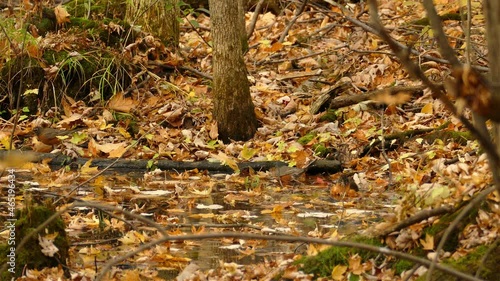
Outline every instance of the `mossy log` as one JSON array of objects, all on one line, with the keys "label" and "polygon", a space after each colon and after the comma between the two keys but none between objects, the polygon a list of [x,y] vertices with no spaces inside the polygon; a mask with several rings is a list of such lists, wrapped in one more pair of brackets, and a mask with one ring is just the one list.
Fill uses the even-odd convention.
[{"label": "mossy log", "polygon": [[[154,167],[164,170],[170,170],[181,171],[197,169],[207,171],[211,173],[231,173],[235,171],[232,168],[219,162],[203,161],[190,162],[165,160],[154,160]],[[116,171],[128,172],[132,171],[139,172],[144,172],[151,168],[151,160],[137,159],[138,160],[122,159],[115,162],[116,159],[107,159],[102,158],[92,160],[91,166],[101,169],[111,166],[111,170]],[[41,153],[32,153],[33,162],[40,162],[46,159],[51,159],[48,164],[55,169],[59,169],[67,166],[76,169],[84,165],[90,159],[86,158],[80,158],[72,159],[69,157],[61,154]],[[340,162],[336,160],[326,160],[320,159],[315,161],[301,171],[310,174],[325,173],[336,173],[342,170]],[[258,162],[245,162],[237,163],[238,167],[241,171],[251,169],[258,171],[267,171],[275,168],[284,167],[288,167],[287,163],[279,161],[260,161]],[[9,151],[0,151],[0,159],[7,157]]]},{"label": "mossy log", "polygon": [[[410,130],[402,132],[398,132],[384,136],[384,149],[389,150],[393,150],[406,142],[415,138],[420,137],[428,143],[432,143],[438,139],[445,141],[452,141],[464,145],[470,140],[474,139],[470,132],[461,132],[448,130],[444,129],[450,124],[447,121],[446,123],[436,128]],[[365,147],[360,155],[362,157],[372,153],[381,151],[381,147],[382,141],[378,139]]]}]

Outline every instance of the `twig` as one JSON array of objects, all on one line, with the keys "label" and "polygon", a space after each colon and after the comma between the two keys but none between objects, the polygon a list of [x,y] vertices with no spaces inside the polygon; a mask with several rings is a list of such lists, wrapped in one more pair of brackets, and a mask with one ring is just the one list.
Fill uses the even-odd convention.
[{"label": "twig", "polygon": [[393,179],[391,167],[391,162],[386,152],[385,147],[385,143],[384,124],[384,109],[382,109],[381,120],[381,151],[382,155],[386,162],[388,166],[388,170],[389,186],[392,186],[393,183]]},{"label": "twig", "polygon": [[[201,34],[198,29],[198,28],[195,27],[187,17],[187,15],[185,15],[184,18],[188,23],[191,27],[204,42],[207,46],[210,46],[209,42],[206,41],[206,40]],[[208,30],[210,30],[209,27]]]},{"label": "twig", "polygon": [[[479,204],[491,193],[497,188],[493,185],[480,193],[464,207],[456,217],[450,224],[444,233],[436,249],[436,253],[439,253],[443,248],[449,237],[456,227],[467,214],[474,208]],[[429,280],[432,275],[432,271],[438,266],[437,259],[438,255],[433,259],[427,273],[427,281]]]},{"label": "twig", "polygon": [[336,109],[356,104],[367,100],[374,99],[379,95],[387,94],[390,95],[394,95],[403,92],[407,92],[413,94],[417,94],[415,93],[422,92],[425,88],[425,86],[420,85],[418,86],[392,86],[387,88],[375,90],[360,94],[356,95],[344,96],[338,97],[332,100],[329,105],[329,109]]},{"label": "twig", "polygon": [[256,65],[268,64],[275,63],[280,63],[290,61],[295,61],[311,57],[323,54],[326,52],[324,51],[319,51],[321,52],[317,52],[309,54],[299,57],[292,58],[288,58],[272,60],[266,59],[256,63]]},{"label": "twig", "polygon": [[[333,5],[342,9],[344,13],[343,17],[355,25],[360,27],[366,31],[376,35],[382,37],[378,30],[377,30],[365,23],[351,16],[347,15],[346,9],[341,5],[332,1],[325,1]],[[415,49],[409,49],[408,51],[412,54],[429,61],[434,61],[439,63],[450,64],[448,60],[435,57],[427,55],[423,55]],[[472,67],[477,70],[485,72],[489,71],[490,68],[477,65],[473,65]],[[323,9],[319,11],[324,13],[331,18],[334,19],[329,13],[338,14],[328,10]],[[397,41],[393,40],[398,47],[402,49],[406,49],[405,45]]]},{"label": "twig", "polygon": [[179,66],[179,69],[186,70],[198,75],[204,78],[211,80],[213,80],[213,76],[210,75],[191,67],[187,66]]},{"label": "twig", "polygon": [[365,54],[379,54],[391,56],[395,56],[394,54],[390,52],[380,51],[361,50],[360,50],[350,48],[348,49],[356,53]]},{"label": "twig", "polygon": [[428,17],[430,21],[431,26],[434,33],[434,36],[437,41],[440,51],[441,55],[450,63],[452,67],[461,67],[462,63],[458,59],[455,54],[455,51],[451,47],[448,42],[446,35],[444,32],[441,20],[435,9],[434,5],[432,1],[424,0],[423,3],[424,7],[427,12]]},{"label": "twig", "polygon": [[303,0],[302,5],[298,8],[300,9],[296,10],[295,16],[294,16],[286,27],[279,39],[278,42],[283,43],[289,31],[294,24],[297,20],[299,16],[303,13],[308,2],[308,0]]},{"label": "twig", "polygon": [[250,21],[249,26],[247,33],[247,39],[250,39],[251,35],[252,35],[255,28],[258,17],[262,8],[262,7],[264,0],[259,0],[259,1],[256,6],[255,10]]},{"label": "twig", "polygon": [[[312,243],[329,245],[341,247],[355,248],[379,253],[396,257],[402,259],[408,260],[427,267],[432,263],[426,259],[418,257],[408,254],[392,250],[385,247],[380,247],[353,242],[341,241],[335,241],[316,238],[300,237],[263,235],[257,234],[250,234],[230,232],[231,233],[215,233],[196,235],[170,236],[161,238],[142,245],[135,250],[115,258],[106,263],[96,278],[96,281],[104,280],[106,274],[110,271],[113,266],[145,250],[153,247],[156,245],[170,241],[200,240],[209,239],[227,238],[250,239],[270,240],[274,241],[295,242]],[[474,281],[481,281],[480,279],[458,271],[452,268],[438,264],[436,267],[441,270],[460,279]]]},{"label": "twig", "polygon": [[376,33],[385,41],[396,55],[405,68],[406,68],[410,75],[419,79],[429,88],[435,97],[439,98],[447,110],[448,110],[459,119],[462,123],[478,140],[481,145],[492,158],[491,164],[497,167],[500,165],[500,158],[496,152],[496,148],[487,135],[485,135],[479,130],[466,118],[458,113],[456,108],[453,104],[447,97],[444,92],[444,88],[440,87],[429,80],[420,67],[410,60],[409,56],[410,52],[408,48],[395,41],[387,32],[382,25],[378,16],[378,8],[375,0],[369,0],[372,21],[373,21],[376,29]]},{"label": "twig", "polygon": [[389,227],[389,228],[385,229],[380,233],[376,233],[377,236],[386,236],[393,232],[406,228],[431,217],[437,216],[448,213],[453,212],[454,208],[447,206],[443,206],[435,209],[423,210],[408,218],[396,224]]},{"label": "twig", "polygon": [[165,231],[163,226],[143,216],[136,214],[132,213],[121,208],[116,207],[102,204],[84,201],[78,201],[73,203],[71,207],[87,207],[99,209],[105,211],[113,211],[125,214],[127,216],[137,220],[155,228],[156,228],[159,233],[163,236],[168,236],[167,232]]},{"label": "twig", "polygon": [[276,80],[280,81],[284,80],[300,78],[307,77],[317,76],[321,75],[321,70],[317,70],[315,71],[308,71],[293,73],[288,74],[284,75],[281,75],[276,78]]}]

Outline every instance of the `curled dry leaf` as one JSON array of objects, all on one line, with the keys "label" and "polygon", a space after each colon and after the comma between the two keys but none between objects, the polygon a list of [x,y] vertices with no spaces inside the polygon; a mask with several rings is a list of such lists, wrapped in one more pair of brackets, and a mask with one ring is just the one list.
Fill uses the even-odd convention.
[{"label": "curled dry leaf", "polygon": [[65,23],[69,23],[70,21],[70,15],[64,7],[60,5],[59,5],[54,8],[54,12],[56,17],[57,24],[60,25],[64,24]]}]

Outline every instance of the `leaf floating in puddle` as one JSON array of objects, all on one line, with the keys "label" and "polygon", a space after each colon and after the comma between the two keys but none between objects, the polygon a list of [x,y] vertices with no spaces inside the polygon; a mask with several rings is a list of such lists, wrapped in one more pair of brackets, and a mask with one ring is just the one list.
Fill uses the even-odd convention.
[{"label": "leaf floating in puddle", "polygon": [[298,217],[305,218],[311,217],[320,218],[325,218],[336,215],[331,213],[317,212],[311,212],[309,213],[302,213],[298,214]]},{"label": "leaf floating in puddle", "polygon": [[216,204],[208,205],[201,204],[197,204],[196,208],[199,209],[209,209],[214,210],[219,209],[223,209],[223,206],[221,205]]},{"label": "leaf floating in puddle", "polygon": [[235,245],[221,246],[218,248],[222,249],[237,249],[241,248],[241,245],[237,244],[233,244]]},{"label": "leaf floating in puddle", "polygon": [[162,190],[153,190],[149,191],[142,191],[141,193],[145,195],[156,195],[158,196],[165,195],[173,193],[172,191]]}]

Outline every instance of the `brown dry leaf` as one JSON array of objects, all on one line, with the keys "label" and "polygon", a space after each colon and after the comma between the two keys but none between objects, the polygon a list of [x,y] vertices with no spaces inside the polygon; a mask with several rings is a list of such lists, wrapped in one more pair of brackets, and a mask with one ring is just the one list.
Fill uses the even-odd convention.
[{"label": "brown dry leaf", "polygon": [[191,227],[191,232],[194,234],[201,234],[205,233],[205,226],[201,225],[203,226],[201,226],[198,228],[197,228],[194,226]]},{"label": "brown dry leaf", "polygon": [[71,114],[71,112],[70,111],[70,115],[65,115],[70,117],[64,118],[64,119],[57,124],[62,125],[64,126],[62,127],[66,127],[63,125],[68,125],[75,122],[79,120],[81,120],[82,116],[81,114],[75,113]]},{"label": "brown dry leaf", "polygon": [[124,30],[125,29],[121,26],[113,22],[110,22],[108,25],[108,29],[113,32],[117,32],[115,33],[121,34]]},{"label": "brown dry leaf", "polygon": [[97,147],[101,152],[108,153],[109,153],[123,145],[123,143],[116,143],[118,144],[112,143],[106,143],[106,144],[99,145],[101,144],[97,144],[96,148]]},{"label": "brown dry leaf", "polygon": [[298,106],[296,102],[295,102],[293,98],[292,98],[280,112],[281,117],[282,116],[285,116],[293,113],[296,112]]},{"label": "brown dry leaf", "polygon": [[283,44],[280,42],[277,42],[273,43],[271,47],[266,50],[266,51],[273,52],[273,53],[276,52],[280,51],[283,47]]},{"label": "brown dry leaf", "polygon": [[135,269],[136,270],[127,270],[123,272],[122,271],[122,275],[121,280],[125,281],[129,281],[142,280],[141,275],[139,270]]},{"label": "brown dry leaf", "polygon": [[158,105],[160,101],[160,97],[156,96],[152,96],[146,99],[146,104],[149,106],[154,107]]},{"label": "brown dry leaf", "polygon": [[121,242],[126,245],[136,244],[140,244],[145,242],[145,241],[149,240],[149,237],[143,233],[138,232],[134,230],[127,232],[126,235],[121,238],[117,239]]},{"label": "brown dry leaf", "polygon": [[126,150],[127,145],[125,142],[117,143],[112,143],[102,144],[102,145],[97,143],[91,139],[89,143],[89,150],[92,154],[93,155],[97,155],[96,152],[101,152],[109,154],[110,159],[111,158],[121,157]]},{"label": "brown dry leaf", "polygon": [[63,98],[62,102],[61,102],[63,109],[65,117],[66,116],[70,116],[71,114],[71,106],[67,100]]},{"label": "brown dry leaf", "polygon": [[213,158],[220,161],[223,164],[221,165],[226,165],[228,166],[235,171],[239,171],[239,168],[235,160],[234,160],[224,153],[223,152],[219,152],[218,155],[212,154],[211,153],[212,158]]},{"label": "brown dry leaf", "polygon": [[182,125],[183,121],[183,117],[184,115],[183,110],[184,112],[183,108],[180,107],[176,109],[165,113],[162,115],[166,117],[166,121],[171,125],[175,127],[179,127]]},{"label": "brown dry leaf", "polygon": [[215,121],[211,123],[210,128],[209,135],[212,140],[214,140],[218,138],[218,125],[216,121]]},{"label": "brown dry leaf", "polygon": [[57,24],[60,25],[64,24],[65,23],[69,23],[70,21],[70,15],[64,7],[60,5],[59,5],[54,8],[54,12],[56,17]]},{"label": "brown dry leaf", "polygon": [[286,61],[284,62],[279,64],[278,67],[278,73],[282,73],[288,70],[291,70],[293,67],[292,63],[290,61]]},{"label": "brown dry leaf", "polygon": [[122,112],[129,113],[131,109],[136,107],[138,104],[138,102],[130,98],[125,98],[122,92],[118,92],[111,98],[108,104],[109,108],[118,111]]},{"label": "brown dry leaf", "polygon": [[306,59],[301,59],[298,63],[298,65],[304,68],[313,68],[311,69],[319,68],[320,66],[320,65],[316,59],[312,58],[304,58]]}]

